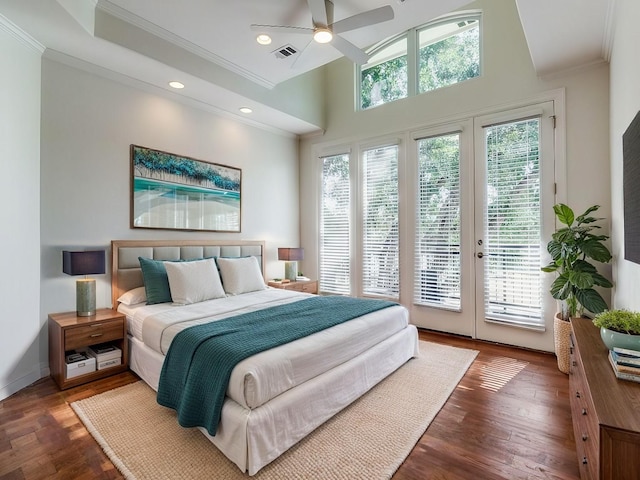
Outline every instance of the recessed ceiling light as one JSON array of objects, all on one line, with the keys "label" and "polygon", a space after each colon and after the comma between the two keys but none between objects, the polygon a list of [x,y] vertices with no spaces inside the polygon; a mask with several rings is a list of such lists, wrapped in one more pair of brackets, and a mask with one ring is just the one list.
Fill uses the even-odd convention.
[{"label": "recessed ceiling light", "polygon": [[272,40],[270,36],[266,34],[259,34],[256,38],[256,40],[259,44],[264,45],[268,45],[270,44]]},{"label": "recessed ceiling light", "polygon": [[169,86],[176,89],[180,89],[184,88],[184,84],[180,83],[182,82],[175,81],[171,81],[170,83],[169,81]]},{"label": "recessed ceiling light", "polygon": [[243,107],[239,108],[240,112],[247,114],[252,113],[253,110],[251,108],[247,107]]},{"label": "recessed ceiling light", "polygon": [[322,44],[331,42],[333,36],[332,32],[328,29],[324,28],[316,28],[313,35],[314,40],[318,43]]}]

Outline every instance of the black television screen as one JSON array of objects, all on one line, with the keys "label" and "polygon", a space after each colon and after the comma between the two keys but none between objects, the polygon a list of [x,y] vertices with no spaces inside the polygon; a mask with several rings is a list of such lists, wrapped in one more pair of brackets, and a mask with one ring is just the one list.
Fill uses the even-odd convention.
[{"label": "black television screen", "polygon": [[623,177],[624,211],[624,259],[640,264],[640,112],[638,112],[623,135]]}]

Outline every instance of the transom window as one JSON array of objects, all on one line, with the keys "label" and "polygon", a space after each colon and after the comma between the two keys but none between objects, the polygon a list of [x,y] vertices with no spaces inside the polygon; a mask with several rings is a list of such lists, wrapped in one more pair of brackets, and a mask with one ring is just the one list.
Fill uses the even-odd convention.
[{"label": "transom window", "polygon": [[420,27],[412,29],[375,47],[369,52],[371,56],[368,63],[358,68],[359,100],[359,108],[365,109],[454,84],[480,75],[480,13],[450,16],[436,20]]}]

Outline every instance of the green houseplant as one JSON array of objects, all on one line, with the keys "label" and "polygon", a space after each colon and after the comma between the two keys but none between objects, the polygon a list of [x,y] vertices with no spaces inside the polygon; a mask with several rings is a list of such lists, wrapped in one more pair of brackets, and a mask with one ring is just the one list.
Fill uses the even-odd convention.
[{"label": "green houseplant", "polygon": [[594,287],[611,288],[613,284],[598,272],[592,262],[607,263],[611,260],[611,253],[604,243],[609,237],[605,235],[598,235],[592,232],[601,227],[595,223],[602,219],[589,215],[599,209],[599,205],[590,206],[582,215],[576,216],[571,208],[564,204],[556,204],[553,208],[558,222],[564,226],[556,231],[546,247],[553,260],[541,271],[557,273],[557,277],[551,285],[550,292],[553,298],[562,302],[562,308],[554,320],[554,338],[559,369],[565,373],[569,371],[569,360],[568,351],[570,326],[569,321],[571,317],[581,317],[585,309],[597,314],[607,309],[607,303]]},{"label": "green houseplant", "polygon": [[615,309],[613,310],[606,310],[596,315],[593,320],[594,325],[600,328],[601,337],[606,346],[610,349],[617,347],[626,348],[640,351],[640,312],[634,312],[624,309]]}]

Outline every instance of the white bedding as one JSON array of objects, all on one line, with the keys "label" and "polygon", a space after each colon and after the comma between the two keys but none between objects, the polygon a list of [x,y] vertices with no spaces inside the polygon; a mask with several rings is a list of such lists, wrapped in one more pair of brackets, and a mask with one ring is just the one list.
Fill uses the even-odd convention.
[{"label": "white bedding", "polygon": [[[394,306],[363,316],[309,336],[250,357],[239,363],[232,373],[227,392],[227,396],[243,407],[251,409],[259,407],[273,398],[348,361],[407,327],[408,323],[407,310],[400,306]],[[180,331],[189,326],[220,319],[246,312],[292,302],[309,297],[311,295],[279,289],[270,289],[184,306],[175,306],[170,304],[142,305],[131,307],[120,306],[119,310],[126,314],[131,335],[148,347],[162,355],[166,353],[173,338]]]}]

